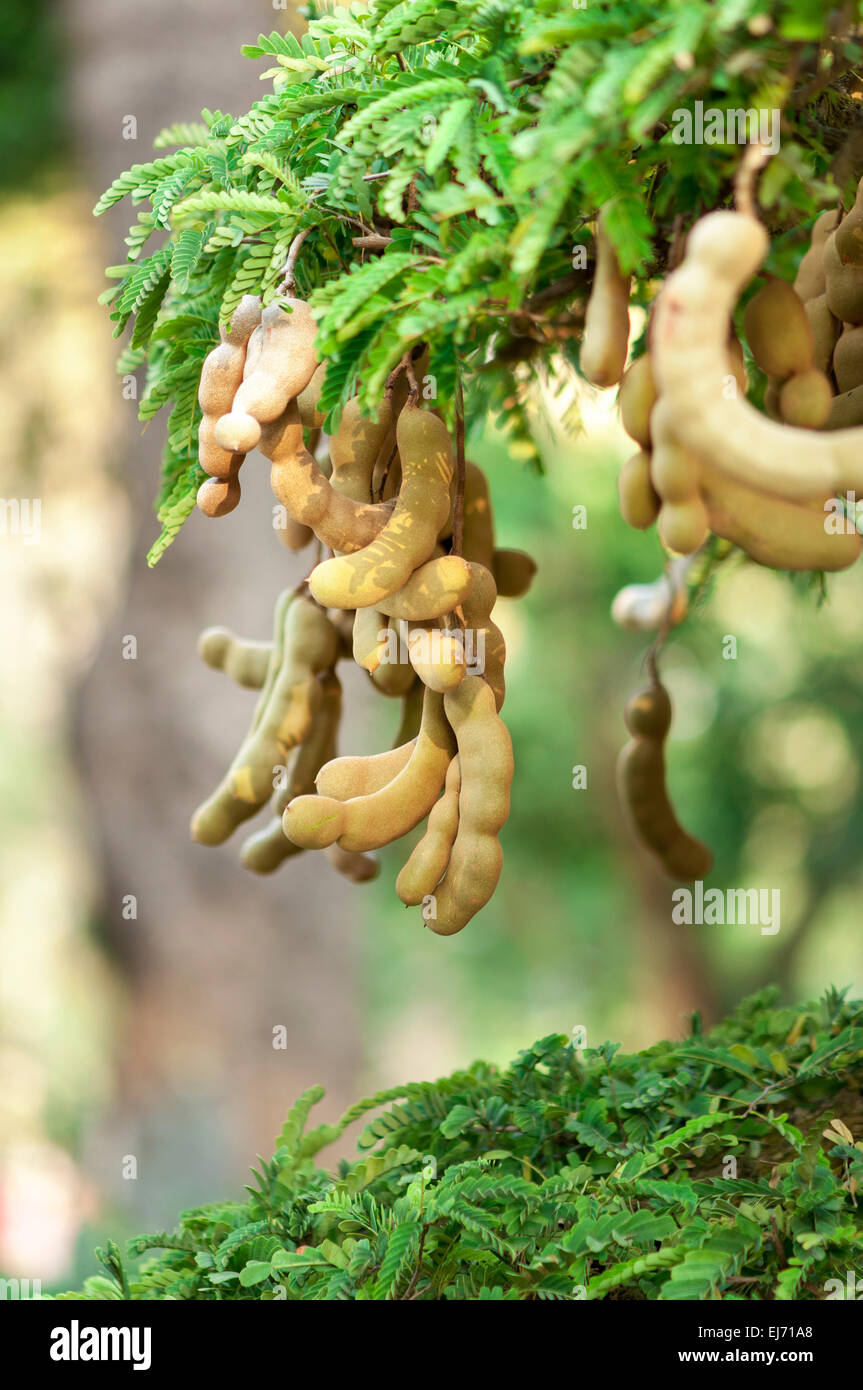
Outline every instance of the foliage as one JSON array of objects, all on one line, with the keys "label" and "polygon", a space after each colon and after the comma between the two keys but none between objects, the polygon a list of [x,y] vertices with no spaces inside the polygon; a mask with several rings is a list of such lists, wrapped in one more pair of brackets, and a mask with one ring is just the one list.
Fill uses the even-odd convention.
[{"label": "foliage", "polygon": [[[538,459],[525,406],[530,385],[551,368],[577,371],[577,337],[588,276],[573,248],[591,249],[589,223],[600,205],[609,204],[608,229],[643,303],[684,222],[729,198],[740,147],[675,144],[674,113],[700,102],[722,109],[783,111],[782,145],[762,182],[762,199],[774,228],[790,232],[789,255],[803,251],[799,227],[837,193],[827,176],[845,129],[857,121],[858,105],[843,88],[844,74],[861,56],[857,42],[832,43],[832,12],[807,0],[637,0],[577,7],[568,0],[371,1],[312,17],[303,39],[274,32],[243,51],[268,63],[274,88],[240,118],[205,109],[201,123],[171,126],[158,140],[158,157],[119,176],[96,205],[97,214],[128,196],[141,209],[127,239],[128,261],[108,271],[116,283],[105,293],[118,331],[135,320],[123,370],[148,362],[143,418],[173,402],[158,511],[164,528],[154,561],[190,512],[200,478],[193,447],[199,414],[192,385],[205,354],[244,292],[276,298],[290,244],[306,232],[296,272],[297,292],[310,297],[319,319],[320,348],[329,365],[324,401],[331,426],[350,394],[372,404],[403,353],[419,341],[429,342],[438,398],[452,412],[458,372],[463,373],[469,421],[499,416],[520,456]],[[858,12],[856,3],[838,16],[846,29]],[[164,243],[145,257],[151,237]]]},{"label": "foliage", "polygon": [[[481,1063],[433,1083],[410,1083],[353,1105],[336,1125],[305,1130],[310,1110],[323,1094],[321,1087],[305,1092],[287,1118],[270,1162],[259,1161],[249,1199],[186,1211],[175,1231],[134,1239],[129,1253],[163,1252],[130,1274],[114,1244],[99,1253],[106,1271],[62,1299],[344,1300],[431,1299],[821,1299],[831,1292],[825,1281],[863,1274],[863,1227],[858,1198],[863,1169],[861,1090],[863,1078],[863,1005],[831,990],[817,1006],[781,1009],[769,988],[745,1001],[728,1021],[703,1037],[695,1016],[689,1037],[628,1056],[609,1043],[579,1051],[564,1035],[549,1036],[522,1052],[506,1071]],[[314,1163],[319,1151],[358,1119],[374,1114],[357,1140],[360,1156],[330,1176]]]}]

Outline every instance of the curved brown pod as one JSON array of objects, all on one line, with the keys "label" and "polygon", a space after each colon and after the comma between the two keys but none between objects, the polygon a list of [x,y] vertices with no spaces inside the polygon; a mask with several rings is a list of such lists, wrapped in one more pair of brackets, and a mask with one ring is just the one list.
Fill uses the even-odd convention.
[{"label": "curved brown pod", "polygon": [[638,839],[652,853],[669,876],[687,882],[704,879],[713,867],[713,856],[709,849],[683,829],[677,819],[668,796],[664,754],[664,745],[671,723],[672,712],[670,699],[664,687],[658,681],[633,695],[625,706],[624,719],[632,737],[621,752],[618,764],[618,782],[621,798]]}]

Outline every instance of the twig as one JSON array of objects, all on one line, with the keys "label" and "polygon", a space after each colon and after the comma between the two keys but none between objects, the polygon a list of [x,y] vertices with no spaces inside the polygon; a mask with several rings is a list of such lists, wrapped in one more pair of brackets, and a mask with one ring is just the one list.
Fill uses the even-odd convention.
[{"label": "twig", "polygon": [[291,243],[284,267],[284,275],[280,288],[281,292],[288,292],[294,288],[295,271],[301,247],[311,232],[312,228],[308,227],[296,235]]}]

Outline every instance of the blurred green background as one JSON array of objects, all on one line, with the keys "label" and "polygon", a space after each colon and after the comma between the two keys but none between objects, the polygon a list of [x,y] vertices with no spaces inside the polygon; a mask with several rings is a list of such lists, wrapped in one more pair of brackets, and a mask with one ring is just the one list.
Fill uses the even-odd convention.
[{"label": "blurred green background", "polygon": [[[826,593],[731,557],[668,646],[662,668],[676,705],[668,772],[681,819],[716,852],[711,886],[781,890],[781,932],[765,937],[754,927],[678,927],[671,922],[671,888],[630,838],[613,787],[625,696],[641,679],[647,639],[614,627],[609,608],[622,584],[656,579],[664,563],[656,535],[631,532],[618,517],[615,475],[629,451],[611,394],[580,397],[585,433],[566,438],[557,424],[572,403],[570,387],[534,399],[546,476],[530,476],[490,428],[470,448],[491,477],[499,543],[530,550],[540,571],[526,600],[499,604],[509,651],[507,716],[517,767],[503,881],[491,905],[456,939],[433,939],[392,891],[406,847],[386,850],[378,882],[348,889],[306,856],[266,884],[243,873],[233,846],[205,852],[187,842],[187,816],[229,760],[249,716],[248,698],[198,670],[193,633],[216,620],[265,636],[274,592],[307,567],[256,549],[268,504],[264,476],[251,481],[240,517],[215,526],[196,517],[155,573],[145,570],[161,421],[143,437],[111,371],[115,347],[97,298],[103,265],[122,256],[123,220],[95,225],[88,212],[101,181],[138,158],[167,119],[192,119],[202,104],[243,110],[257,93],[257,74],[239,56],[239,43],[274,25],[271,5],[213,0],[204,48],[194,6],[116,4],[109,19],[93,0],[56,6],[8,0],[0,16],[4,203],[0,216],[0,406],[4,423],[3,496],[43,500],[42,544],[0,536],[3,602],[0,707],[0,1273],[66,1287],[91,1270],[96,1239],[171,1223],[177,1208],[238,1190],[251,1155],[266,1151],[298,1089],[319,1080],[329,1088],[324,1118],[371,1089],[448,1071],[480,1055],[501,1062],[541,1034],[584,1027],[589,1046],[611,1037],[631,1049],[683,1031],[695,1009],[708,1025],[745,992],[775,979],[787,999],[816,996],[829,983],[863,989],[859,915],[863,677],[863,570],[830,579]],[[398,714],[351,678],[345,752],[387,747]],[[142,638],[134,671],[116,658],[126,633]],[[139,114],[138,145],[123,144],[122,117]],[[273,1053],[273,1025],[288,1025],[288,1054]],[[587,507],[586,529],[572,529],[573,506]],[[586,766],[587,788],[573,790],[572,769]],[[141,903],[139,917],[121,911],[128,893]],[[736,660],[722,657],[727,635],[737,638]]]}]

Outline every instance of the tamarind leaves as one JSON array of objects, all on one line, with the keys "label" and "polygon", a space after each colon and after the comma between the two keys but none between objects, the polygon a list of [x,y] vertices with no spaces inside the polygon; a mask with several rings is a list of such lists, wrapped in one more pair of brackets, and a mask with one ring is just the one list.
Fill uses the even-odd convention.
[{"label": "tamarind leaves", "polygon": [[[311,299],[329,372],[323,402],[331,428],[348,396],[358,390],[369,409],[404,352],[424,340],[442,392],[455,355],[474,413],[492,409],[525,460],[538,467],[542,443],[527,404],[528,388],[540,369],[577,372],[576,330],[557,331],[561,314],[577,323],[590,280],[572,276],[575,252],[591,247],[588,227],[600,206],[623,269],[634,273],[636,302],[646,302],[681,225],[730,198],[739,149],[676,142],[675,123],[699,101],[722,110],[778,109],[782,114],[782,150],[763,176],[772,219],[785,228],[803,228],[831,196],[830,166],[858,112],[837,81],[819,91],[836,40],[829,8],[800,0],[627,0],[613,6],[574,7],[570,0],[376,0],[361,7],[338,7],[312,18],[302,36],[274,31],[244,48],[245,57],[271,65],[264,75],[273,86],[243,115],[204,110],[201,120],[170,125],[156,137],[156,157],[119,175],[95,206],[99,215],[127,197],[141,210],[126,239],[127,265],[107,294],[118,333],[133,321],[133,344],[146,352],[150,378],[146,409],[185,384],[156,332],[173,318],[185,322],[218,295],[212,323],[225,323],[244,292],[273,298],[292,239],[308,230],[296,267],[296,292]],[[172,528],[183,509],[177,487],[194,487],[195,471],[166,453],[161,498],[172,495]],[[516,315],[539,296],[528,338]],[[168,239],[148,261],[142,250],[154,232]]]},{"label": "tamarind leaves", "polygon": [[[766,989],[744,1001],[730,1018],[706,1035],[662,1043],[630,1056],[607,1044],[577,1052],[563,1034],[543,1038],[502,1069],[482,1063],[443,1079],[387,1089],[352,1106],[335,1125],[305,1131],[311,1111],[324,1094],[319,1086],[305,1091],[287,1118],[270,1161],[258,1160],[246,1201],[209,1204],[184,1213],[176,1230],[137,1237],[129,1243],[129,1257],[158,1252],[145,1266],[127,1273],[118,1248],[109,1246],[104,1269],[68,1298],[324,1300],[596,1300],[611,1296],[664,1301],[736,1297],[744,1278],[747,1298],[786,1300],[824,1297],[827,1280],[863,1277],[863,1230],[858,1189],[863,1177],[863,1149],[844,1140],[857,1120],[836,1113],[863,1083],[863,1005],[833,991],[804,1011],[777,1006],[778,990]],[[753,1081],[741,1072],[737,1052],[783,1056],[782,1095],[810,1120],[808,1135],[774,1110],[776,1080]],[[330,1174],[311,1161],[320,1146],[372,1111],[379,1112],[360,1138],[360,1153]]]}]

